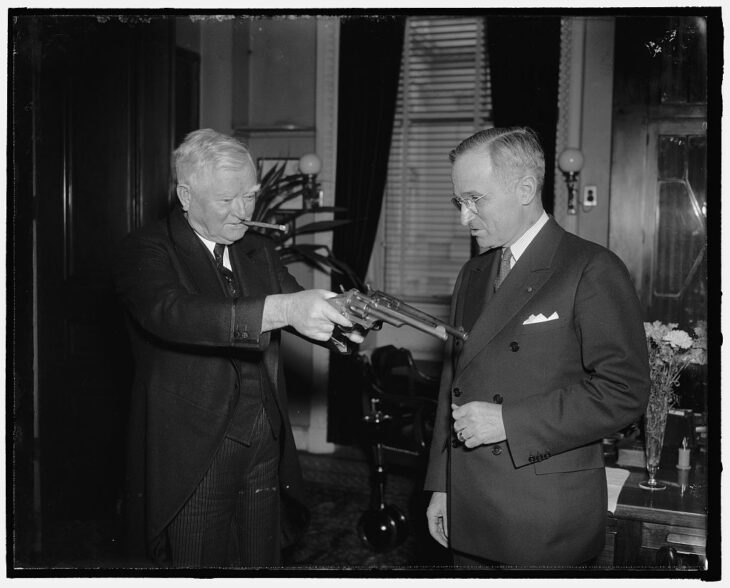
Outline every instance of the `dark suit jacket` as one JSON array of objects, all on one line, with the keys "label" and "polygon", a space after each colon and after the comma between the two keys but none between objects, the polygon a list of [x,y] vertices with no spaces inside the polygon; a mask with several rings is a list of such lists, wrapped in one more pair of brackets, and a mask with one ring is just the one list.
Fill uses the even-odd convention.
[{"label": "dark suit jacket", "polygon": [[[498,291],[492,295],[500,249],[490,250],[470,260],[459,274],[452,303],[453,325],[475,320],[466,343],[458,342],[445,362],[425,489],[448,493],[450,545],[457,550],[505,563],[546,565],[571,565],[598,555],[604,543],[607,492],[601,439],[627,425],[643,412],[649,389],[648,359],[640,306],[625,265],[611,251],[566,232],[551,218],[520,257]],[[474,401],[501,402],[507,441],[468,449],[454,440],[450,405]],[[556,312],[559,319],[524,325],[530,314],[549,316]]]},{"label": "dark suit jacket", "polygon": [[[281,263],[269,239],[250,233],[229,247],[231,263],[243,293],[236,301],[228,297],[211,255],[178,208],[168,218],[127,236],[115,267],[115,283],[119,295],[129,313],[135,365],[135,375],[131,406],[127,507],[130,512],[132,551],[139,555],[144,542],[155,560],[164,561],[166,556],[162,532],[199,483],[220,444],[239,398],[239,386],[261,386],[261,363],[273,383],[284,421],[285,440],[280,472],[281,480],[296,496],[301,480],[288,415],[279,355],[279,332],[261,332],[264,299],[269,294],[295,292],[302,289]],[[240,381],[233,359],[239,358]]]}]

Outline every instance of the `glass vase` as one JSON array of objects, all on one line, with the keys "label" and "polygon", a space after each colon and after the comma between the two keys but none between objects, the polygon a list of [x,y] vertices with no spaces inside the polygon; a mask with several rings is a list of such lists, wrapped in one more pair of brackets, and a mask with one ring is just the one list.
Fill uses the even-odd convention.
[{"label": "glass vase", "polygon": [[664,490],[667,486],[657,480],[656,475],[659,469],[668,412],[668,406],[656,406],[650,401],[649,405],[645,414],[645,448],[646,468],[649,476],[647,480],[638,485],[643,489],[653,491]]}]

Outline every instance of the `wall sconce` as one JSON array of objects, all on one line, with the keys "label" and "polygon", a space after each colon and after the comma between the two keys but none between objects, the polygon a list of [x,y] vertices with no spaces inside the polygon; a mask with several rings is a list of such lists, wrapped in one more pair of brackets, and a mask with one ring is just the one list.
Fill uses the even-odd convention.
[{"label": "wall sconce", "polygon": [[570,148],[563,151],[560,155],[558,160],[558,164],[563,174],[568,190],[568,214],[576,214],[576,197],[577,189],[576,185],[579,177],[579,173],[583,165],[584,159],[583,154],[577,149]]},{"label": "wall sconce", "polygon": [[319,208],[323,203],[323,193],[320,189],[316,176],[321,170],[321,159],[314,153],[310,153],[302,156],[299,160],[299,169],[301,173],[305,175],[305,180],[303,198],[303,207],[308,210]]}]

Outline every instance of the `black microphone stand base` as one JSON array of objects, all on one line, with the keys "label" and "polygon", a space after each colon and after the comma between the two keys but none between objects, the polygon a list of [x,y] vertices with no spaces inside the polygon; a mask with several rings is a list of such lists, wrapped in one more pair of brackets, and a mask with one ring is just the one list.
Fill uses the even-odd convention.
[{"label": "black microphone stand base", "polygon": [[382,437],[384,425],[393,418],[380,411],[377,406],[380,401],[374,397],[371,401],[372,411],[362,419],[370,431],[371,437],[375,442],[373,446],[374,467],[371,501],[371,507],[361,515],[357,527],[358,535],[365,544],[375,551],[381,552],[390,550],[402,544],[409,535],[409,526],[406,516],[396,506],[385,504],[385,492],[386,470],[384,463]]}]

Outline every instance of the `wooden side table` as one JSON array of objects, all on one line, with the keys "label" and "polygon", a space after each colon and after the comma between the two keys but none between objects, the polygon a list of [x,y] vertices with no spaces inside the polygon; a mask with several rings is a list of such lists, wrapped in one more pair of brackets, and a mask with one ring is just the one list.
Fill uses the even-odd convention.
[{"label": "wooden side table", "polygon": [[638,484],[647,478],[646,470],[629,468],[630,475],[621,491],[615,512],[609,515],[606,547],[595,565],[615,568],[634,569],[703,571],[706,564],[706,539],[707,493],[705,469],[701,463],[690,470],[680,470],[670,467],[661,468],[658,477],[668,488],[662,491],[648,491],[640,488]]}]

